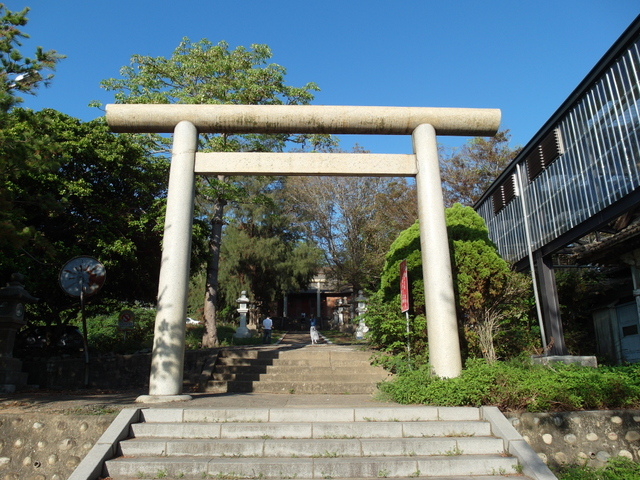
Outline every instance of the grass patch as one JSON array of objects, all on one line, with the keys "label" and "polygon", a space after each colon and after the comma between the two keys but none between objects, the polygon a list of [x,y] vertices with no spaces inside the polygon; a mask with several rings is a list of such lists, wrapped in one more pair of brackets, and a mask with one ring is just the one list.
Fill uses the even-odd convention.
[{"label": "grass patch", "polygon": [[60,412],[66,415],[112,415],[120,413],[123,407],[121,406],[106,405],[100,404],[95,404],[93,405],[89,405],[81,406],[69,409],[65,409]]},{"label": "grass patch", "polygon": [[624,457],[616,457],[610,459],[604,467],[600,468],[596,468],[585,466],[565,466],[560,468],[556,474],[559,480],[640,480],[640,464],[634,462]]}]

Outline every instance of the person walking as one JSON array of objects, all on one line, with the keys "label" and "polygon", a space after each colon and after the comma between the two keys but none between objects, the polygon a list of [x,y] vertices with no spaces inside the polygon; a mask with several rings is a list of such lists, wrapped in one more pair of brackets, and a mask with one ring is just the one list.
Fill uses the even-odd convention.
[{"label": "person walking", "polygon": [[273,323],[272,320],[268,314],[267,316],[263,321],[263,344],[269,344],[271,343],[271,339],[272,327]]}]

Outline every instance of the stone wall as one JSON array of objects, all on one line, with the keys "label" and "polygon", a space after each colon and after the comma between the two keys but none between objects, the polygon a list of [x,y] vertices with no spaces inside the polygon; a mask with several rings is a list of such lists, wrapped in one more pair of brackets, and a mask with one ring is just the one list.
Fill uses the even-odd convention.
[{"label": "stone wall", "polygon": [[[114,413],[89,415],[70,412],[65,414],[55,413],[0,414],[0,480],[66,480],[117,415]],[[97,388],[122,389],[148,387],[151,358],[150,354],[129,355],[113,355],[91,358],[89,365],[89,386]],[[38,385],[44,389],[81,389],[84,385],[84,358],[65,358],[57,357],[46,359],[32,359],[23,362],[23,371],[29,372],[29,385]],[[192,379],[195,383],[207,360],[218,353],[216,349],[185,351],[185,380]]]},{"label": "stone wall", "polygon": [[507,414],[507,416],[515,428],[549,466],[553,469],[562,464],[587,464],[594,467],[602,467],[611,456],[624,456],[635,461],[640,461],[639,451],[640,447],[640,410],[621,410],[619,411],[599,411]]},{"label": "stone wall", "polygon": [[[88,386],[94,388],[117,389],[124,389],[148,387],[150,374],[151,353],[141,353],[128,355],[110,355],[98,356],[90,358],[88,369]],[[23,371],[28,373],[28,384],[38,386],[43,389],[78,389],[84,387],[85,375],[85,362],[83,357],[53,357],[38,359],[23,359]],[[200,373],[206,360],[212,356],[217,355],[218,349],[204,349],[202,350],[189,350],[185,352],[184,376],[186,380],[195,380]]]},{"label": "stone wall", "polygon": [[101,415],[71,415],[39,413],[27,414],[0,414],[0,480],[66,480],[82,459],[89,451],[116,416],[115,414]]}]

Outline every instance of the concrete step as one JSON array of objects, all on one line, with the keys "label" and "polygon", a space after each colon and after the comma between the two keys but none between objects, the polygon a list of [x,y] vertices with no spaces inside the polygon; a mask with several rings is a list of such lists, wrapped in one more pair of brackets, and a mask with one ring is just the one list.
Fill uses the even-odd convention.
[{"label": "concrete step", "polygon": [[229,378],[219,377],[214,374],[212,379],[207,382],[205,387],[207,392],[212,393],[237,392],[249,392],[283,394],[307,394],[311,393],[318,394],[372,394],[376,392],[378,383],[382,379],[375,377],[364,377],[356,379],[349,377],[344,378],[322,377],[289,377],[281,380],[270,378],[250,380],[250,376],[243,376],[239,378]]},{"label": "concrete step", "polygon": [[165,423],[144,422],[132,425],[131,433],[134,438],[164,438],[169,437],[185,439],[201,438],[206,439],[261,439],[268,438],[291,439],[346,439],[379,438],[426,438],[440,437],[455,438],[482,437],[492,435],[488,422],[473,421],[383,422],[322,422],[306,423],[274,422],[258,423],[233,421],[224,423],[205,422]]},{"label": "concrete step", "polygon": [[248,393],[253,391],[254,381],[242,381],[210,380],[206,383],[205,390],[209,393]]},{"label": "concrete step", "polygon": [[241,358],[235,359],[231,357],[220,357],[216,363],[215,368],[222,367],[226,368],[235,367],[240,367],[244,368],[251,367],[258,367],[265,368],[273,363],[273,359],[255,359]]},{"label": "concrete step", "polygon": [[159,472],[166,476],[185,478],[203,478],[210,476],[221,478],[343,478],[363,477],[376,478],[401,477],[420,477],[426,474],[444,476],[459,475],[489,475],[497,473],[516,473],[518,469],[516,458],[497,455],[463,455],[423,456],[410,456],[358,457],[279,458],[273,457],[241,457],[163,457],[145,456],[133,458],[122,457],[106,462],[106,473],[113,478],[151,476],[160,477]]},{"label": "concrete step", "polygon": [[290,367],[307,368],[348,368],[352,370],[355,370],[362,367],[369,368],[377,368],[375,367],[371,367],[370,360],[366,359],[340,360],[328,360],[324,358],[313,358],[313,357],[305,359],[299,358],[294,358],[290,359],[285,357],[280,357],[273,360],[273,363],[267,367],[268,369],[275,368],[286,368]]},{"label": "concrete step", "polygon": [[401,406],[388,407],[384,406],[340,407],[328,407],[314,409],[306,408],[253,408],[249,409],[237,408],[200,408],[182,409],[178,408],[146,409],[141,410],[142,419],[146,424],[161,423],[212,423],[216,424],[245,422],[252,423],[309,423],[313,424],[322,423],[354,422],[359,423],[392,423],[405,422],[409,423],[441,421],[446,422],[457,421],[462,422],[482,420],[479,409],[472,407]]},{"label": "concrete step", "polygon": [[[216,364],[215,367],[215,373],[224,374],[231,374],[246,373],[247,371],[246,365],[230,364]],[[251,364],[252,367],[251,370],[252,373],[266,373],[270,365]]]},{"label": "concrete step", "polygon": [[[432,476],[428,476],[429,480],[525,480],[529,478],[521,475],[482,475],[478,476],[474,475],[472,476],[466,475],[460,476],[456,475],[454,476],[445,476],[447,477],[439,476],[436,477]],[[158,478],[163,478],[166,480],[173,480],[172,478],[162,477],[164,472],[162,472],[160,477],[156,476],[152,477],[136,477],[136,480],[158,480]],[[362,477],[360,478],[338,479],[332,479],[335,480],[381,480],[378,478],[372,478]],[[182,479],[187,477],[181,476],[177,476],[176,479]],[[209,479],[213,477],[205,477]],[[419,477],[424,479],[424,476]],[[198,477],[202,479],[202,476]]]},{"label": "concrete step", "polygon": [[276,346],[250,346],[246,347],[230,347],[220,349],[220,356],[227,356],[251,358],[266,357],[273,355],[277,355],[284,350]]},{"label": "concrete step", "polygon": [[323,458],[346,457],[397,456],[444,456],[501,454],[505,450],[501,439],[490,437],[459,437],[433,438],[426,441],[422,438],[369,438],[347,439],[320,438],[302,442],[298,439],[266,438],[215,439],[203,438],[190,439],[162,437],[136,438],[120,443],[121,454],[125,456],[197,456],[220,457],[302,457]]},{"label": "concrete step", "polygon": [[331,381],[315,381],[311,382],[295,381],[270,381],[265,379],[253,384],[253,392],[258,393],[291,394],[336,394],[340,395],[347,394],[374,394],[377,390],[377,382],[353,383],[343,383]]},{"label": "concrete step", "polygon": [[247,382],[259,381],[260,377],[260,373],[249,373],[242,371],[236,373],[228,373],[214,372],[211,376],[211,380],[216,381],[223,381],[230,382],[234,381]]},{"label": "concrete step", "polygon": [[371,357],[371,352],[364,347],[359,347],[335,345],[307,345],[301,348],[280,350],[280,356],[284,358],[307,358],[311,356],[325,357],[329,357],[333,359],[347,359],[355,357],[362,357],[367,359]]},{"label": "concrete step", "polygon": [[330,369],[314,369],[307,371],[280,369],[273,372],[269,372],[257,375],[260,381],[272,380],[273,381],[298,381],[307,382],[327,380],[327,381],[351,383],[377,382],[387,378],[386,374],[373,371],[366,371],[349,373],[342,370]]}]

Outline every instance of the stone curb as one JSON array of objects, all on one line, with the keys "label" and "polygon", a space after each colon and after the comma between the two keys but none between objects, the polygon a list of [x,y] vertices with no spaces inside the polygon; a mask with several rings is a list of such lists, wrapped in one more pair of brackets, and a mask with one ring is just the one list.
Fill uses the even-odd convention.
[{"label": "stone curb", "polygon": [[558,480],[557,478],[535,452],[526,442],[497,407],[489,406],[482,406],[480,409],[480,416],[491,424],[492,434],[503,439],[505,451],[518,458],[519,462],[523,467],[522,473],[528,476],[534,480]]},{"label": "stone curb", "polygon": [[116,456],[116,451],[119,441],[128,437],[131,424],[139,422],[141,409],[137,408],[127,408],[122,410],[67,480],[95,480],[101,475],[104,462]]}]

